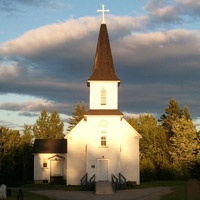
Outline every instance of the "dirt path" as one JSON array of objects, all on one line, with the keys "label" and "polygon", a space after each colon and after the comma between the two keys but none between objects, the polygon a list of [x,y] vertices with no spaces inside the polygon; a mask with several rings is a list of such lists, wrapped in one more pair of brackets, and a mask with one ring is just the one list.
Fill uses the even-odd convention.
[{"label": "dirt path", "polygon": [[78,191],[60,191],[56,190],[36,191],[32,191],[32,192],[50,197],[55,200],[89,200],[87,199],[94,200],[159,200],[161,196],[165,195],[172,192],[172,190],[168,187],[155,187],[153,188],[141,189],[127,190],[117,191],[116,193],[109,195],[96,195],[92,192]]},{"label": "dirt path", "polygon": [[189,180],[186,185],[187,196],[187,200],[200,200],[200,185],[198,181],[194,179],[190,180]]}]

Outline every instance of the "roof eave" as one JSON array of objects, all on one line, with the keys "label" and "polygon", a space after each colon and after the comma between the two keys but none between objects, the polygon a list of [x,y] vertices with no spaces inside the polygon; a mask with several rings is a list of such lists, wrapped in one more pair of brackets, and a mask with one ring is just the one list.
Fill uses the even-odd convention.
[{"label": "roof eave", "polygon": [[87,80],[87,86],[90,87],[90,83],[93,82],[97,82],[95,83],[100,82],[118,82],[118,88],[120,84],[120,80]]}]

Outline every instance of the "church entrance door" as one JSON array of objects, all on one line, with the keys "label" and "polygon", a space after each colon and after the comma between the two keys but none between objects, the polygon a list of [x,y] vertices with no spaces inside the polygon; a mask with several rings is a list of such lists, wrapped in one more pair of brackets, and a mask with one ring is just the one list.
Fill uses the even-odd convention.
[{"label": "church entrance door", "polygon": [[108,160],[99,160],[99,181],[108,181]]}]

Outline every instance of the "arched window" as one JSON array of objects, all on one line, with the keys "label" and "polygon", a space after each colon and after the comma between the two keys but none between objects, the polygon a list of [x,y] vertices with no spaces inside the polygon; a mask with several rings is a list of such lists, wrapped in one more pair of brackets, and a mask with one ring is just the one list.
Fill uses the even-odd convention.
[{"label": "arched window", "polygon": [[101,91],[101,105],[106,105],[106,90],[103,88]]}]

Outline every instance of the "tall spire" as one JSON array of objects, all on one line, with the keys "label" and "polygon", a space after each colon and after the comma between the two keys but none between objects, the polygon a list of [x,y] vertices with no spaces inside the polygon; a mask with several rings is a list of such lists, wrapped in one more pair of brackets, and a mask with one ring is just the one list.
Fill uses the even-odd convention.
[{"label": "tall spire", "polygon": [[96,50],[96,54],[94,63],[92,75],[90,77],[87,82],[88,82],[88,87],[90,81],[116,81],[121,82],[115,73],[113,60],[111,51],[108,33],[106,24],[101,24],[98,41]]}]

